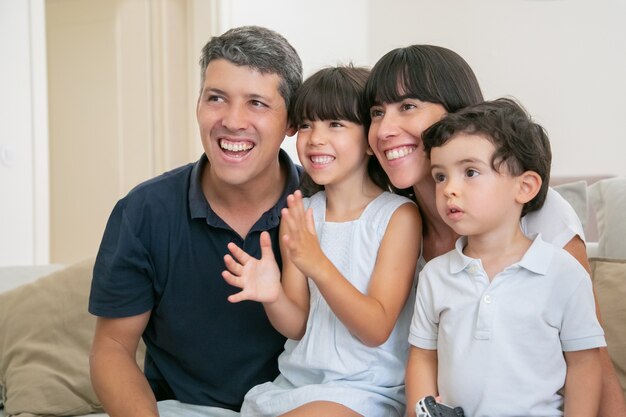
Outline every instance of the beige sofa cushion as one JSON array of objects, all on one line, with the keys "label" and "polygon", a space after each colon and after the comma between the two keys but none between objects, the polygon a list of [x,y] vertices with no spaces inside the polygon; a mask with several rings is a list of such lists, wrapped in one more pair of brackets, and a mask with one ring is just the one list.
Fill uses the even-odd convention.
[{"label": "beige sofa cushion", "polygon": [[[88,259],[28,284],[0,294],[0,381],[6,414],[19,416],[34,415],[74,415],[98,412],[102,409],[90,385],[88,360],[96,319],[87,312],[88,298],[94,260]],[[143,357],[138,359],[143,362]]]},{"label": "beige sofa cushion", "polygon": [[626,271],[626,260],[613,260],[601,258],[590,258],[594,287],[596,292],[609,352],[626,398]]}]

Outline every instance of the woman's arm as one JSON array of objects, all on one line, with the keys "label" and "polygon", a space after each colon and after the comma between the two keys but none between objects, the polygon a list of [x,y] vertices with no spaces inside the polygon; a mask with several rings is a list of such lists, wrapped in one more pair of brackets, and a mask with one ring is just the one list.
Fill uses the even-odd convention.
[{"label": "woman's arm", "polygon": [[322,252],[314,229],[311,211],[305,212],[299,196],[290,197],[288,210],[284,210],[282,219],[288,231],[284,237],[284,252],[298,269],[313,280],[333,312],[348,329],[365,344],[369,346],[378,346],[387,340],[408,297],[413,283],[419,250],[421,231],[421,220],[417,208],[412,204],[401,205],[393,214],[383,237],[367,292],[363,294],[348,281]]}]

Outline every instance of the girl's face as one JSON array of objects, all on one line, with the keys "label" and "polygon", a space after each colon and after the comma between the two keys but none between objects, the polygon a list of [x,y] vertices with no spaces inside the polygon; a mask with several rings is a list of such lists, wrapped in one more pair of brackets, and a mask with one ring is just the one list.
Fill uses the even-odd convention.
[{"label": "girl's face", "polygon": [[372,106],[370,110],[371,123],[368,135],[369,144],[393,185],[399,188],[407,188],[413,186],[426,178],[430,178],[430,164],[426,156],[421,138],[424,131],[433,124],[441,119],[446,113],[445,108],[440,104],[431,103],[412,98],[406,98],[399,102],[387,103]]},{"label": "girl's face", "polygon": [[368,147],[363,126],[344,120],[323,120],[321,121],[305,121],[298,126],[297,140],[296,145],[298,156],[303,167],[315,183],[323,186],[336,185],[350,179],[362,180],[363,176],[367,176],[367,160],[372,153]]}]

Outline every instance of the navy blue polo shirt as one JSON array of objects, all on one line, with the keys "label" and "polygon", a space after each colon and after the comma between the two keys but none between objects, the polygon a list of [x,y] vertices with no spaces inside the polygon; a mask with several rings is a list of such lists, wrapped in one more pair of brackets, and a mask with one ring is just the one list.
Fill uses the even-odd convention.
[{"label": "navy blue polo shirt", "polygon": [[95,264],[88,311],[94,315],[113,318],[134,316],[151,310],[151,316],[143,336],[147,347],[145,374],[158,400],[176,399],[182,402],[239,410],[245,394],[254,385],[272,380],[278,375],[277,358],[286,340],[271,325],[260,303],[249,301],[232,304],[227,301],[228,296],[240,291],[225,282],[220,273],[225,269],[223,257],[227,252],[227,242],[234,242],[256,257],[260,257],[259,235],[264,229],[270,232],[274,252],[280,265],[278,234],[280,209],[286,205],[286,197],[298,187],[300,169],[294,165],[287,154],[281,150],[280,163],[288,172],[285,190],[276,205],[261,216],[244,240],[213,212],[202,191],[200,179],[203,167],[208,163],[205,154],[198,162],[175,169],[139,185],[116,204],[108,221]]}]

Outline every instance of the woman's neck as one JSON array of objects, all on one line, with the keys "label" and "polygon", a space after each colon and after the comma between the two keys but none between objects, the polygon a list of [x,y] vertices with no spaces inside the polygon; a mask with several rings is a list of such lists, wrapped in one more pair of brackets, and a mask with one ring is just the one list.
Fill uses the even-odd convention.
[{"label": "woman's neck", "polygon": [[423,225],[423,258],[428,261],[453,249],[455,243],[459,236],[456,232],[446,224],[440,216],[436,208],[435,189],[435,182],[429,177],[413,187],[417,204],[421,212]]}]

